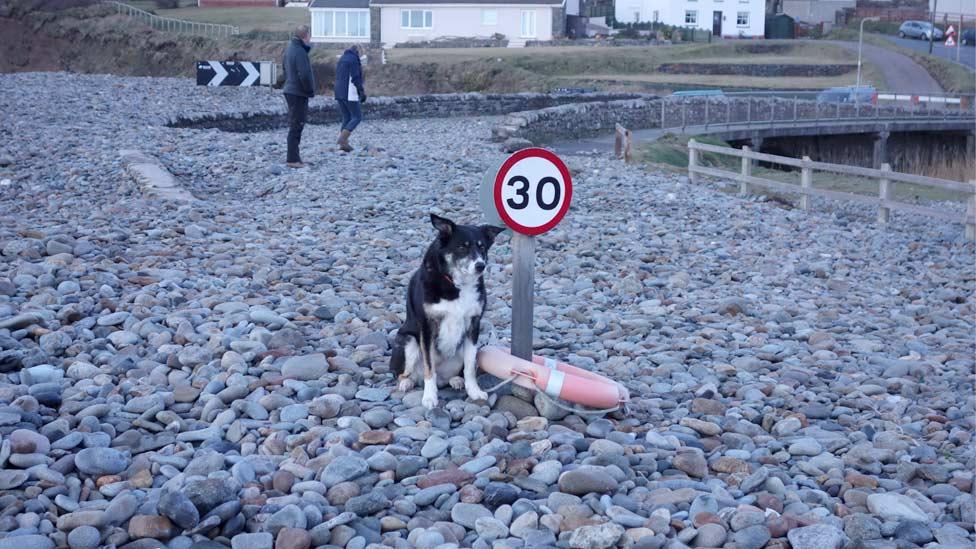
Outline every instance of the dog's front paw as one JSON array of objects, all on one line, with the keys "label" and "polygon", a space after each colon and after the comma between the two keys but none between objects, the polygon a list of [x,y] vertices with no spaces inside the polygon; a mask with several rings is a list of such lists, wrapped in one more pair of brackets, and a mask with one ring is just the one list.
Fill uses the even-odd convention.
[{"label": "dog's front paw", "polygon": [[410,391],[414,386],[414,381],[410,378],[401,378],[398,384],[398,391],[405,393]]},{"label": "dog's front paw", "polygon": [[438,401],[436,394],[426,394],[426,391],[422,398],[422,404],[424,408],[428,410],[432,410],[437,407]]},{"label": "dog's front paw", "polygon": [[470,400],[475,401],[487,401],[489,397],[488,393],[480,389],[468,389],[467,393]]},{"label": "dog's front paw", "polygon": [[457,390],[461,390],[465,388],[465,382],[463,378],[459,376],[455,376],[449,380],[449,384],[453,389]]}]

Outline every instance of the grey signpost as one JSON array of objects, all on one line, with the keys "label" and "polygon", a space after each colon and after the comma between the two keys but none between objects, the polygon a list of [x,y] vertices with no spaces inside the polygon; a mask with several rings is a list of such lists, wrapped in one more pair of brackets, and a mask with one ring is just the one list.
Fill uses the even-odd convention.
[{"label": "grey signpost", "polygon": [[486,175],[481,188],[481,203],[484,216],[489,223],[503,224],[512,230],[513,274],[511,340],[513,355],[526,360],[531,360],[533,348],[534,268],[536,236],[550,230],[560,222],[568,210],[572,199],[572,181],[568,168],[554,153],[540,148],[528,148],[515,153]]}]

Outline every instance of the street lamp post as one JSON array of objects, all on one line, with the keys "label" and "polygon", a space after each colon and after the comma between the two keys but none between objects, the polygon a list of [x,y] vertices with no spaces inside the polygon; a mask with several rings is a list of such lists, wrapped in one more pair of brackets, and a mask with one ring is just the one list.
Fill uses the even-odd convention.
[{"label": "street lamp post", "polygon": [[864,23],[867,21],[878,21],[880,17],[868,17],[861,20],[860,24],[859,41],[858,53],[857,72],[857,81],[855,91],[855,99],[858,95],[860,90],[861,80],[862,52],[863,41]]}]

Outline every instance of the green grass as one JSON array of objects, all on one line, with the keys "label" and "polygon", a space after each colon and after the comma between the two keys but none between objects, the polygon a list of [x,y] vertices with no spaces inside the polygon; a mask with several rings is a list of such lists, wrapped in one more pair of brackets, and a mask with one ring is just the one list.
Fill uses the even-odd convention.
[{"label": "green grass", "polygon": [[[688,156],[687,143],[692,138],[699,142],[711,145],[729,147],[727,142],[711,137],[669,133],[652,142],[638,142],[633,157],[634,162],[681,169],[686,169],[688,165]],[[739,162],[736,158],[730,156],[704,152],[699,157],[700,163],[704,166],[716,167],[728,169],[735,169]]]},{"label": "green grass", "polygon": [[174,9],[152,9],[159,16],[198,22],[223,24],[239,27],[242,33],[255,32],[268,32],[283,33],[293,31],[295,27],[301,24],[310,24],[309,10],[302,8],[212,8],[183,7]]},{"label": "green grass", "polygon": [[[564,76],[559,78],[581,82],[590,82],[639,83],[643,84],[674,85],[689,88],[698,86],[717,87],[728,89],[765,89],[800,90],[821,89],[835,86],[854,85],[856,77],[853,73],[830,77],[804,77],[772,78],[755,76],[672,74],[657,73],[636,75],[626,74],[597,74]],[[863,77],[865,81],[879,82],[881,76],[874,76],[871,71],[865,71]]]},{"label": "green grass", "polygon": [[[729,147],[728,143],[712,137],[681,134],[667,134],[656,141],[636,143],[633,162],[682,171],[688,168],[687,142],[692,138],[701,143]],[[965,193],[900,182],[891,182],[888,195],[899,202],[920,204],[945,201],[964,202],[969,196]],[[879,183],[877,179],[822,172],[813,172],[813,188],[839,191],[868,196],[879,196]],[[731,156],[704,152],[699,155],[699,161],[703,166],[714,167],[738,173],[741,165],[741,159]],[[752,172],[754,176],[796,185],[800,185],[800,172],[774,169],[768,167],[754,166]],[[756,191],[798,206],[800,195],[753,185]],[[725,186],[722,190],[737,193],[738,183]]]},{"label": "green grass", "polygon": [[[736,64],[787,63],[803,64],[854,63],[855,55],[842,48],[825,43],[769,40],[762,45],[783,48],[781,53],[749,53],[740,43],[733,41],[704,44],[699,43],[668,46],[595,48],[563,47],[517,49],[497,48],[419,49],[394,49],[389,52],[388,59],[391,63],[403,65],[457,65],[473,63],[498,64],[536,75],[541,78],[560,80],[559,86],[570,85],[573,81],[594,84],[606,89],[633,86],[637,84],[663,84],[739,88],[808,89],[853,84],[855,80],[855,71],[836,77],[811,78],[751,77],[728,75],[685,75],[663,74],[657,70],[661,63],[713,63]],[[865,77],[880,81],[881,75],[872,65],[865,64]]]},{"label": "green grass", "polygon": [[[879,183],[877,179],[824,172],[814,172],[812,183],[814,188],[839,191],[865,196],[877,197],[879,193]],[[949,201],[964,202],[968,196],[964,193],[901,182],[892,182],[889,186],[889,196],[896,201],[907,203],[919,203]],[[758,167],[753,169],[753,175],[759,177],[796,185],[800,184],[800,171],[786,171]],[[798,204],[800,195],[764,188],[763,194],[779,196]]]}]

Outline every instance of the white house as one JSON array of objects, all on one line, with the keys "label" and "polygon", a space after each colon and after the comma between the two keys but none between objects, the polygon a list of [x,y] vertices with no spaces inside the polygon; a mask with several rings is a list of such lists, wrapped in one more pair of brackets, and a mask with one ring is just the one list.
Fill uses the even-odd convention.
[{"label": "white house", "polygon": [[615,9],[615,17],[618,22],[629,23],[659,22],[670,26],[689,27],[712,31],[714,35],[726,37],[763,37],[765,29],[765,0],[616,0]]},{"label": "white house", "polygon": [[411,41],[428,41],[443,38],[488,38],[498,34],[507,38],[510,46],[519,46],[530,40],[549,40],[564,35],[567,4],[578,13],[578,0],[313,0],[310,6],[312,38],[313,42],[369,42],[387,47]]},{"label": "white house", "polygon": [[380,40],[386,48],[403,42],[432,40],[444,37],[490,37],[496,34],[504,35],[512,45],[524,44],[526,40],[551,40],[554,36],[561,35],[565,24],[565,0],[372,0],[371,6],[380,10]]}]

